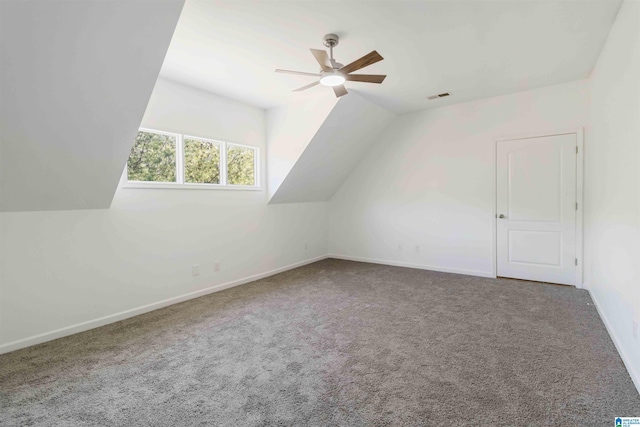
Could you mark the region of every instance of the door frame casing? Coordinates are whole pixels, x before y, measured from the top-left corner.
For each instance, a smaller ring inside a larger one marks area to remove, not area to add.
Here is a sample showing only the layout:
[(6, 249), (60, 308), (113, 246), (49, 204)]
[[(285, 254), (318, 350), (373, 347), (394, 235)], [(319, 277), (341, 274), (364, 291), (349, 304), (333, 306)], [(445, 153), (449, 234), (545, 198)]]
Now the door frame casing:
[(578, 151), (576, 155), (576, 199), (577, 203), (576, 216), (576, 239), (575, 243), (577, 264), (575, 268), (575, 286), (580, 289), (584, 287), (583, 280), (584, 269), (583, 238), (584, 183), (584, 127), (575, 129), (533, 132), (529, 133), (504, 136), (495, 139), (493, 146), (493, 176), (494, 180), (493, 191), (492, 233), (493, 245), (493, 277), (497, 277), (497, 178), (497, 147), (499, 142), (523, 139), (531, 139), (543, 137), (571, 134), (575, 134)]

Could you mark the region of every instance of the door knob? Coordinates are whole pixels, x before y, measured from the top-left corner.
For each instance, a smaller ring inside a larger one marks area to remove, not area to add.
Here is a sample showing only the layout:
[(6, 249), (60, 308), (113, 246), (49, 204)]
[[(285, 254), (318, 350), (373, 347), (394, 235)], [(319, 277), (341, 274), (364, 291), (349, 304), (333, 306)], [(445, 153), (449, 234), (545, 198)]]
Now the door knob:
[(498, 216), (498, 218), (503, 219), (505, 218), (505, 215), (501, 214)]

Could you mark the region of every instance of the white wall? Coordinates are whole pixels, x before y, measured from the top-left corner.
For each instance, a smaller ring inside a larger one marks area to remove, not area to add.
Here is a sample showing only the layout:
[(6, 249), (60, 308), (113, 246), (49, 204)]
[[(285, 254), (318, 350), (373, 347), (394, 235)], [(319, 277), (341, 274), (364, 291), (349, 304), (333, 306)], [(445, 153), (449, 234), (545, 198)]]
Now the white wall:
[(590, 126), (586, 135), (585, 164), (585, 253), (586, 259), (585, 280), (607, 326), (640, 392), (640, 337), (634, 342), (632, 332), (632, 322), (634, 317), (640, 328), (640, 80), (640, 1), (624, 1), (589, 81), (591, 94)]
[[(9, 213), (0, 213), (0, 353), (74, 332), (144, 311), (144, 306), (266, 272), (326, 254), (326, 203), (267, 205), (267, 191), (209, 190), (119, 189), (109, 210)], [(263, 110), (163, 80), (158, 80), (142, 124), (146, 127), (221, 139), (260, 147), (264, 166), (266, 117)], [(191, 277), (191, 267), (200, 264), (200, 277)], [(221, 271), (213, 272), (213, 261), (221, 261)]]
[[(400, 116), (384, 133), (332, 199), (330, 206), (329, 252), (339, 256), (386, 262), (438, 270), (490, 276), (493, 271), (494, 180), (495, 139), (499, 137), (542, 131), (576, 129), (587, 123), (588, 88), (586, 80)], [(420, 253), (415, 252), (415, 245), (420, 245)]]

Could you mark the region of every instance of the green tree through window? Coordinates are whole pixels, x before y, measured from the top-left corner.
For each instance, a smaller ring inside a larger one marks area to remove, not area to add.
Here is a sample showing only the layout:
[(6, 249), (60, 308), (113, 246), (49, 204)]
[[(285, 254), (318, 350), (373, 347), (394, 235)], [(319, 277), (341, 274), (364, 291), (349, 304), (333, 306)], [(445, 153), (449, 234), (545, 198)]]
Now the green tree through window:
[(191, 139), (185, 138), (184, 143), (185, 183), (197, 183), (220, 184), (220, 145), (210, 141)]
[(235, 185), (244, 185), (251, 186), (255, 185), (254, 161), (255, 151), (254, 149), (241, 147), (230, 145), (227, 150), (227, 170), (228, 184)]
[(128, 180), (133, 181), (172, 182), (176, 182), (176, 138), (172, 136), (140, 131), (137, 136), (130, 154), (127, 164), (127, 172)]
[(183, 187), (188, 188), (190, 184), (210, 184), (212, 189), (214, 185), (257, 187), (257, 158), (258, 148), (211, 140), (198, 137), (192, 137), (160, 131), (141, 129), (136, 137), (127, 162), (127, 180), (132, 183), (132, 187), (159, 187), (154, 184), (145, 185), (139, 183), (171, 183), (174, 188)]

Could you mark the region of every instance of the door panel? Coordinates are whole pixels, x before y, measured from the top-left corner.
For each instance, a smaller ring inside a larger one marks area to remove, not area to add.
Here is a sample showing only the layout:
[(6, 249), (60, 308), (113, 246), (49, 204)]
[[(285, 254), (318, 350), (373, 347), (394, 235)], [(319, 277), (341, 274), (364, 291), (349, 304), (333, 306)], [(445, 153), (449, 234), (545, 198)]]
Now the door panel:
[(509, 192), (508, 197), (508, 216), (513, 221), (560, 221), (561, 201), (560, 193), (561, 183), (561, 160), (562, 153), (552, 147), (538, 146), (540, 147), (526, 147), (516, 151), (508, 153)]
[(546, 265), (559, 266), (561, 259), (561, 233), (548, 231), (508, 230), (509, 240), (509, 261), (512, 263), (525, 263), (537, 265)]
[(573, 285), (575, 280), (576, 172), (576, 134), (567, 134), (534, 138), (520, 139), (497, 142), (497, 214), (503, 218), (497, 218), (497, 272), (499, 276)]

